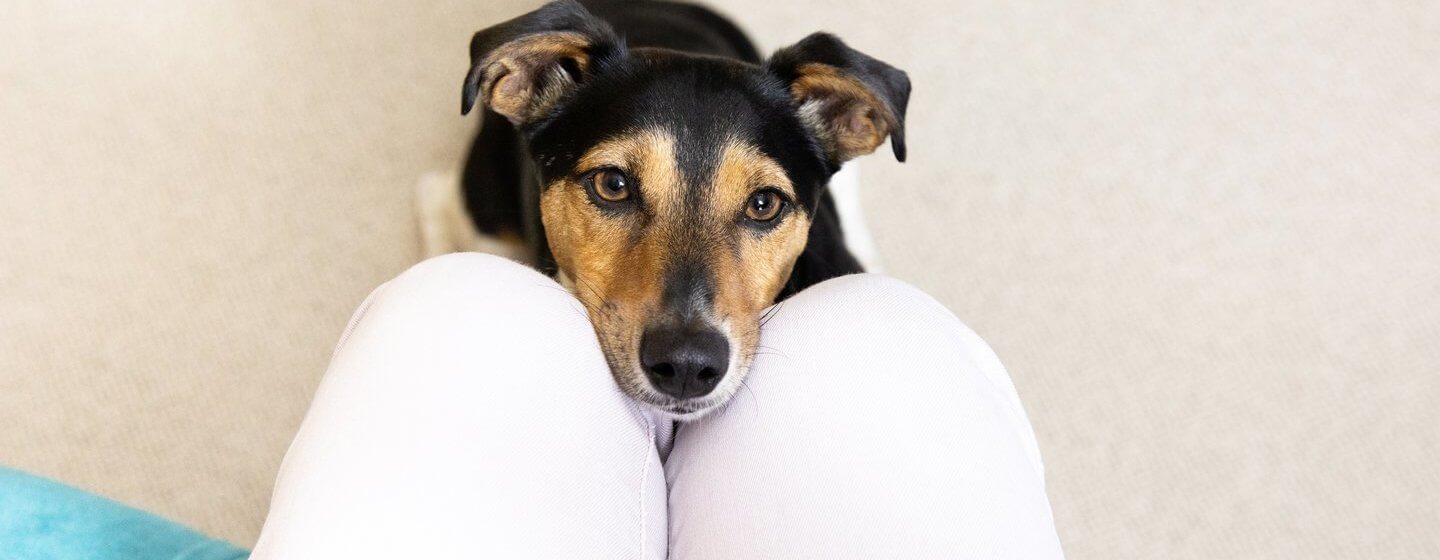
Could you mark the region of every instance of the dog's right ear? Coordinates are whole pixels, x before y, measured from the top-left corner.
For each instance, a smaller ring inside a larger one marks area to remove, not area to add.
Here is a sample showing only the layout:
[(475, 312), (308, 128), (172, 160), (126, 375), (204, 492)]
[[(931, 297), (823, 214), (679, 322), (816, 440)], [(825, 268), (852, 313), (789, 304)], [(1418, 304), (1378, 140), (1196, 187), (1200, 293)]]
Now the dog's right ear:
[(542, 116), (575, 88), (588, 72), (611, 58), (623, 55), (624, 45), (609, 25), (590, 13), (575, 0), (556, 0), (534, 11), (476, 33), (470, 44), (471, 67), (465, 79), (462, 95), (462, 114), (468, 114), (478, 99), (493, 111), (505, 117), (518, 126)]

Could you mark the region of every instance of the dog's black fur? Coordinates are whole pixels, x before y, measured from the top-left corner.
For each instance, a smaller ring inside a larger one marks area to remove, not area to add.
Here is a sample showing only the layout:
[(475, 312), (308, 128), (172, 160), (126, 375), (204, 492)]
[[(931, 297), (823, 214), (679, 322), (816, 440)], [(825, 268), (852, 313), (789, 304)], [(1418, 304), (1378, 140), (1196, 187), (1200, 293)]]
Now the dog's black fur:
[[(539, 194), (549, 176), (570, 172), (581, 148), (640, 123), (661, 124), (676, 132), (683, 149), (680, 162), (683, 173), (697, 177), (714, 168), (719, 143), (729, 136), (747, 139), (783, 166), (795, 186), (798, 206), (812, 218), (807, 243), (777, 300), (821, 281), (863, 269), (846, 247), (835, 204), (824, 188), (841, 163), (825, 150), (801, 117), (788, 89), (800, 65), (814, 61), (842, 69), (870, 87), (900, 119), (889, 135), (896, 158), (904, 161), (903, 119), (910, 86), (904, 73), (854, 50), (832, 36), (818, 33), (762, 62), (753, 45), (735, 25), (707, 8), (674, 2), (639, 0), (590, 0), (581, 4), (569, 0), (551, 3), (534, 12), (476, 34), (470, 48), (475, 64), (500, 44), (531, 33), (561, 31), (580, 33), (593, 41), (589, 53), (598, 68), (581, 77), (573, 68), (565, 68), (579, 83), (578, 89), (542, 118), (517, 125), (488, 108), (464, 169), (462, 188), (466, 207), (480, 233), (524, 240), (535, 264), (550, 273), (555, 271), (540, 218)], [(626, 57), (629, 49), (658, 48), (701, 56)], [(471, 68), (461, 110), (467, 113), (479, 93), (475, 68)], [(696, 83), (710, 94), (702, 100), (695, 97)]]

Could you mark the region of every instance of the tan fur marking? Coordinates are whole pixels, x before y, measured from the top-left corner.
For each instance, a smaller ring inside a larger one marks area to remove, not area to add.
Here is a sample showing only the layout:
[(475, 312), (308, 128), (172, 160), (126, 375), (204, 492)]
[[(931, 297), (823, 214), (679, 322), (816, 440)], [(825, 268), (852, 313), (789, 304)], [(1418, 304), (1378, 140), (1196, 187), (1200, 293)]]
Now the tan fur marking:
[[(746, 367), (758, 341), (758, 315), (772, 303), (787, 281), (796, 259), (805, 246), (810, 222), (804, 213), (792, 208), (774, 229), (763, 233), (742, 228), (736, 235), (733, 253), (726, 249), (719, 249), (710, 260), (715, 276), (717, 318), (723, 318), (734, 325), (734, 343), (740, 347), (742, 360)], [(738, 219), (752, 193), (766, 187), (778, 188), (793, 201), (795, 193), (781, 165), (754, 147), (737, 141), (730, 141), (724, 149), (711, 188), (710, 215), (729, 224)]]
[[(617, 228), (576, 246), (580, 249), (572, 263), (576, 271), (603, 286), (606, 294), (622, 300), (633, 301), (658, 292), (663, 267), (667, 256), (664, 228), (653, 228), (639, 240), (638, 246), (627, 246), (639, 224), (636, 217), (615, 217), (605, 215), (593, 207), (587, 198), (582, 198), (593, 221)], [(683, 202), (683, 187), (677, 167), (674, 140), (668, 134), (657, 131), (645, 131), (603, 142), (581, 157), (578, 168), (583, 172), (603, 167), (615, 167), (625, 172), (632, 180), (631, 188), (636, 189), (651, 213), (662, 217), (678, 215)]]
[[(665, 227), (651, 227), (632, 244), (641, 225), (639, 216), (607, 214), (594, 206), (581, 183), (572, 178), (549, 185), (542, 196), (541, 211), (550, 247), (560, 268), (574, 280), (576, 295), (586, 307), (619, 382), (628, 392), (642, 390), (645, 381), (638, 371), (638, 343), (648, 318), (656, 311), (661, 299), (664, 272), (671, 240)], [(669, 135), (653, 130), (612, 139), (595, 146), (581, 157), (578, 164), (579, 175), (601, 167), (614, 167), (628, 173), (641, 198), (659, 215), (676, 215), (682, 203), (680, 174), (676, 166), (674, 142)], [(631, 377), (621, 373), (635, 369)]]
[(874, 152), (898, 125), (898, 120), (881, 100), (861, 81), (832, 66), (819, 63), (806, 63), (798, 68), (799, 77), (791, 84), (791, 94), (801, 105), (801, 115), (808, 125), (816, 129), (822, 141), (838, 162)]

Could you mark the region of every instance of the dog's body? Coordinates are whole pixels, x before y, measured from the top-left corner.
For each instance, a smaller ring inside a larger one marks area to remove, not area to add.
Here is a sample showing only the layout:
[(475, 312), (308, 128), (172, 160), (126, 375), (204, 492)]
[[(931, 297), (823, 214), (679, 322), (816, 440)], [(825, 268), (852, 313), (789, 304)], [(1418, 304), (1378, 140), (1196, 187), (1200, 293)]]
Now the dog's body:
[(472, 67), (465, 83), (463, 110), (480, 100), (488, 108), (463, 170), (459, 201), (433, 186), (421, 199), (426, 240), (457, 236), (471, 239), (465, 246), (503, 254), (569, 280), (590, 314), (618, 384), (634, 398), (678, 418), (695, 417), (722, 404), (737, 389), (757, 345), (761, 309), (822, 280), (863, 270), (845, 244), (835, 203), (825, 186), (844, 161), (873, 150), (889, 137), (898, 159), (904, 160), (903, 113), (910, 86), (903, 73), (853, 50), (829, 35), (817, 34), (763, 62), (749, 40), (731, 22), (699, 6), (659, 1), (596, 0), (582, 5), (566, 0), (477, 33), (471, 45)]

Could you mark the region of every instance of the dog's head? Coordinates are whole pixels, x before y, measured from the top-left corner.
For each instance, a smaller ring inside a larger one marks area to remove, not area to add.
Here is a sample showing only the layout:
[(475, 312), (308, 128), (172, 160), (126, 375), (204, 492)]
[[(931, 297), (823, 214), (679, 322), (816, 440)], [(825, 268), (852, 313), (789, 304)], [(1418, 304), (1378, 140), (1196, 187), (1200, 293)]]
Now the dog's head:
[(471, 42), (471, 67), (463, 86), (462, 113), (478, 102), (513, 122), (524, 137), (541, 182), (541, 215), (550, 251), (587, 309), (616, 382), (632, 398), (679, 418), (697, 417), (725, 402), (738, 389), (757, 347), (762, 311), (775, 301), (807, 243), (811, 222), (826, 183), (843, 161), (872, 152), (889, 138), (897, 159), (904, 160), (903, 118), (910, 87), (905, 73), (852, 49), (833, 36), (818, 33), (778, 52), (761, 65), (660, 49), (628, 48), (611, 27), (574, 2), (565, 0), (477, 33)]

